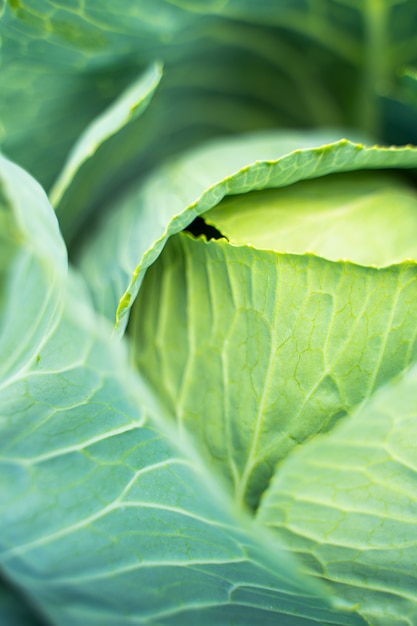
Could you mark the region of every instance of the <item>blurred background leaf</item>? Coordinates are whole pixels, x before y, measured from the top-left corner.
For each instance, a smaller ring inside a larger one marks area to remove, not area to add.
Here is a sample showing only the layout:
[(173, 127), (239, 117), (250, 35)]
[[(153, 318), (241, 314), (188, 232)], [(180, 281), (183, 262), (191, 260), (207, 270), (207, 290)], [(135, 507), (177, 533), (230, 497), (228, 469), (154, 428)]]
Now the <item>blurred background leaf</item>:
[[(170, 2), (166, 0), (115, 3), (99, 0), (55, 2), (48, 0), (11, 0), (5, 5), (1, 23), (0, 118), (4, 134), (2, 148), (5, 154), (29, 170), (49, 190), (75, 140), (96, 115), (100, 114), (137, 76), (152, 60), (163, 60), (166, 72), (151, 108), (132, 124), (117, 144), (118, 160), (109, 184), (92, 203), (97, 206), (118, 193), (132, 178), (136, 179), (166, 157), (215, 136), (281, 127), (352, 126), (366, 131), (381, 141), (404, 143), (415, 140), (407, 121), (416, 111), (403, 101), (406, 96), (397, 72), (406, 65), (412, 67), (417, 58), (417, 5), (411, 0), (376, 0), (356, 1), (326, 0), (264, 1), (256, 4), (246, 1), (227, 0)], [(408, 111), (398, 124), (398, 108)]]

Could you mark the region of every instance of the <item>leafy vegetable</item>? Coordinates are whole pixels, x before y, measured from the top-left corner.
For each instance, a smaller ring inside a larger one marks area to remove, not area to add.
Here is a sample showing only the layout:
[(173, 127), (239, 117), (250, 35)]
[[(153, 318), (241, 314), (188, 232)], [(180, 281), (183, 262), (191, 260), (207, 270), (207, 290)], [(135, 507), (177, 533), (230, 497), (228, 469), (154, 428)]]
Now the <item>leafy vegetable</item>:
[(0, 516), (0, 622), (13, 626), (163, 625), (412, 626), (417, 622), (416, 566), (417, 282), (417, 164), (415, 6), (411, 0), (350, 2), (331, 0), (170, 2), (11, 0), (0, 4), (0, 117), (3, 133), (0, 161)]

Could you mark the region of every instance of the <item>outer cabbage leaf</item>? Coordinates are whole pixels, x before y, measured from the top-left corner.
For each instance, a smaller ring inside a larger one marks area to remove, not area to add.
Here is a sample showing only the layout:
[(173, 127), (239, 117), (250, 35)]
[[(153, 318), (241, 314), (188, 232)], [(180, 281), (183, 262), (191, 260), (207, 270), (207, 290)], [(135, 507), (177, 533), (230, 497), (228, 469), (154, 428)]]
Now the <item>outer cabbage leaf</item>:
[(279, 468), (259, 510), (258, 520), (276, 531), (296, 553), (302, 556), (317, 576), (331, 582), (334, 588), (359, 603), (358, 610), (371, 624), (411, 626), (417, 621), (416, 580), (416, 514), (417, 510), (416, 447), (417, 404), (416, 399), (417, 369), (414, 365), (410, 370), (384, 387), (330, 433), (317, 439), (300, 449)]
[[(119, 3), (116, 11), (112, 2), (103, 3), (92, 0), (81, 4), (73, 2), (57, 3), (46, 0), (27, 1), (13, 0), (7, 3), (0, 24), (0, 34), (2, 38), (0, 84), (2, 96), (0, 104), (0, 118), (4, 131), (3, 150), (34, 174), (48, 189), (62, 166), (70, 147), (93, 118), (104, 110), (155, 56), (160, 40), (182, 31), (194, 19), (192, 15), (163, 1), (149, 11), (145, 7), (133, 5), (129, 2)], [(146, 53), (139, 54), (140, 47), (145, 47)], [(160, 19), (154, 19), (156, 9)], [(20, 98), (23, 91), (27, 97)]]
[[(120, 162), (112, 174), (113, 182), (124, 182), (133, 171), (142, 171), (166, 154), (170, 154), (214, 135), (273, 127), (283, 122), (300, 125), (311, 118), (317, 123), (334, 123), (342, 121), (333, 102), (324, 89), (316, 87), (305, 70), (306, 59), (293, 44), (289, 46), (272, 35), (267, 37), (260, 27), (234, 23), (226, 19), (200, 19), (191, 11), (161, 0), (157, 5), (119, 5), (116, 13), (112, 4), (90, 0), (81, 6), (61, 5), (43, 0), (29, 3), (24, 1), (14, 2), (7, 6), (0, 25), (3, 40), (2, 57), (0, 117), (5, 130), (4, 151), (25, 166), (48, 188), (57, 174), (71, 145), (91, 120), (129, 84), (144, 66), (158, 58), (167, 63), (167, 78), (156, 105), (141, 125), (134, 124), (119, 153)], [(288, 48), (294, 61), (290, 72), (282, 58), (288, 58)], [(300, 88), (303, 76), (311, 84), (309, 89)], [(288, 103), (280, 97), (284, 88), (288, 93)], [(17, 98), (24, 88), (28, 99)]]
[(89, 125), (78, 139), (50, 192), (50, 198), (58, 213), (61, 228), (68, 240), (88, 217), (89, 210), (93, 207), (98, 194), (109, 193), (105, 182), (112, 183), (112, 174), (117, 167), (120, 156), (120, 148), (126, 133), (131, 132), (131, 125), (147, 107), (161, 78), (161, 64), (155, 64), (134, 83), (104, 112)]
[[(1, 158), (1, 216), (9, 227), (1, 230), (9, 254), (2, 256), (1, 293), (8, 295), (3, 314), (14, 323), (1, 329), (12, 335), (27, 322), (27, 297), (31, 297), (30, 307), (39, 311), (39, 324), (29, 325), (32, 334), (1, 368), (0, 529), (0, 564), (2, 573), (55, 625), (119, 624), (195, 624), (211, 624), (214, 620), (251, 625), (255, 622), (312, 625), (319, 623), (358, 625), (364, 622), (347, 605), (321, 596), (320, 588), (306, 580), (295, 563), (276, 544), (276, 554), (270, 558), (272, 537), (260, 536), (258, 528), (228, 500), (221, 478), (215, 481), (189, 443), (186, 451), (177, 447), (163, 411), (140, 378), (130, 368), (124, 343), (110, 342), (108, 324), (93, 312), (83, 282), (71, 271), (66, 277), (65, 250), (57, 228), (55, 216), (42, 190), (21, 170)], [(32, 289), (34, 272), (38, 286), (43, 279), (46, 290)]]
[[(113, 172), (113, 182), (124, 182), (134, 170), (142, 172), (160, 158), (215, 135), (281, 126), (358, 125), (371, 133), (381, 131), (379, 95), (381, 91), (397, 90), (396, 70), (406, 64), (412, 65), (417, 57), (414, 38), (415, 8), (411, 0), (395, 4), (388, 0), (349, 4), (330, 0), (283, 2), (262, 1), (255, 6), (248, 2), (169, 2), (164, 0), (136, 3), (121, 1), (116, 7), (110, 1), (60, 2), (49, 0), (10, 0), (5, 6), (0, 25), (2, 56), (0, 118), (5, 131), (4, 151), (28, 169), (48, 188), (59, 171), (71, 146), (86, 126), (152, 61), (160, 59), (167, 63), (167, 82), (156, 107), (145, 123), (131, 126), (131, 139), (124, 143), (118, 170)], [(20, 98), (23, 89), (27, 98)]]
[(61, 312), (62, 291), (67, 271), (66, 249), (60, 237), (56, 218), (50, 215), (50, 208), (46, 197), (35, 181), (16, 166), (2, 158), (2, 174), (0, 190), (0, 251), (0, 259), (1, 263), (0, 276), (2, 287), (0, 298), (0, 351), (4, 357), (0, 365), (0, 378), (13, 378), (17, 372), (27, 367), (32, 363), (49, 332), (56, 324)]
[(185, 228), (198, 216), (213, 208), (227, 195), (235, 195), (263, 189), (284, 187), (301, 180), (316, 178), (332, 173), (379, 168), (412, 168), (417, 166), (417, 152), (410, 147), (400, 148), (367, 147), (344, 140), (334, 142), (336, 133), (277, 132), (230, 139), (222, 142), (214, 142), (173, 161), (156, 171), (146, 182), (139, 185), (113, 206), (111, 212), (94, 237), (89, 239), (80, 261), (81, 268), (91, 288), (97, 309), (111, 320), (115, 320), (121, 334), (125, 329), (130, 309), (135, 299), (147, 268), (155, 261), (169, 237)]

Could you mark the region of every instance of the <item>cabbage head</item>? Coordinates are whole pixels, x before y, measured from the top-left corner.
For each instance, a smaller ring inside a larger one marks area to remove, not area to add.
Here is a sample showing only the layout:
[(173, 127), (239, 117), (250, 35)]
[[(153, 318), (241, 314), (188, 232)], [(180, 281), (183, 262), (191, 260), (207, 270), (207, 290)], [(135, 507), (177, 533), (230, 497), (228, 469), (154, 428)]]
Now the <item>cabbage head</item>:
[(0, 0), (0, 625), (9, 626), (417, 626), (417, 2), (405, 0)]

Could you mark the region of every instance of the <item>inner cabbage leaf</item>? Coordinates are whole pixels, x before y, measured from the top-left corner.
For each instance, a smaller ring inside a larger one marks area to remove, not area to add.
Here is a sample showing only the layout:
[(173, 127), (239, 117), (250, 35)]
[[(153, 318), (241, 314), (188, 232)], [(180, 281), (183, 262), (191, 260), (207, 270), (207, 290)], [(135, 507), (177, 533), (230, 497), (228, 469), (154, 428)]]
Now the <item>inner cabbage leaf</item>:
[(234, 245), (223, 240), (206, 242), (180, 233), (171, 238), (158, 261), (148, 271), (135, 306), (131, 329), (137, 366), (164, 402), (168, 412), (175, 416), (179, 430), (194, 433), (211, 461), (228, 479), (238, 502), (256, 506), (277, 464), (295, 448), (322, 431), (330, 428), (379, 387), (416, 360), (417, 268), (415, 262), (405, 262), (385, 269), (364, 267), (349, 262), (337, 263), (311, 255), (293, 255)]
[(273, 189), (228, 197), (204, 216), (207, 223), (215, 225), (230, 241), (240, 244), (250, 244), (259, 249), (268, 249), (299, 254), (310, 252), (334, 261), (349, 260), (362, 265), (387, 266), (409, 259), (417, 259), (417, 196), (415, 190), (405, 181), (390, 173), (370, 172), (356, 172), (349, 174), (334, 174), (318, 179), (304, 181), (279, 189)]

